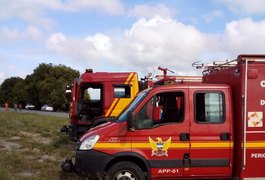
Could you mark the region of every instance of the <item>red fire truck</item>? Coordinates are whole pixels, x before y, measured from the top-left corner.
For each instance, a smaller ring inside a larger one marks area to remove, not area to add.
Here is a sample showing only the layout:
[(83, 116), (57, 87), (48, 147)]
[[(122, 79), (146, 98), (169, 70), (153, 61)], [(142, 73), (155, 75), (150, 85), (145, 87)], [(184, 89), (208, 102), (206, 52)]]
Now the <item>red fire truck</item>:
[[(135, 72), (111, 72), (113, 73), (105, 72), (95, 72), (91, 69), (87, 69), (85, 73), (81, 74), (80, 78), (74, 80), (71, 84), (67, 86), (66, 91), (66, 95), (70, 103), (70, 125), (64, 127), (59, 131), (68, 133), (71, 140), (77, 141), (82, 134), (92, 127), (104, 122), (108, 121), (111, 117), (116, 116), (131, 102), (138, 92), (139, 89), (139, 85), (144, 85), (144, 83), (139, 84), (138, 79), (138, 74)], [(107, 117), (105, 118), (99, 118), (97, 117)]]
[[(265, 55), (239, 55), (237, 59), (221, 63), (217, 62), (197, 67), (206, 67), (201, 78), (197, 77), (189, 77), (165, 76), (155, 83), (153, 87), (140, 92), (131, 103), (118, 117), (91, 129), (80, 138), (76, 152), (74, 167), (76, 172), (95, 177), (105, 177), (111, 179), (173, 179), (184, 178), (200, 179), (204, 178), (217, 179), (265, 179), (265, 125), (264, 121), (265, 105)], [(68, 161), (64, 167), (72, 166), (72, 162)]]

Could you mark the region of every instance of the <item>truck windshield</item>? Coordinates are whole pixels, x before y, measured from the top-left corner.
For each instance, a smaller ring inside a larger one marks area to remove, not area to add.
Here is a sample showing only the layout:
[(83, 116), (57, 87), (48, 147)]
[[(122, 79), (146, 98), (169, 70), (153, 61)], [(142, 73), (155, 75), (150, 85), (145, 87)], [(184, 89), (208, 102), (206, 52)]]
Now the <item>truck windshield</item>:
[(127, 116), (128, 112), (133, 111), (144, 98), (147, 94), (148, 94), (149, 90), (145, 90), (145, 91), (140, 92), (131, 103), (120, 115), (118, 118), (118, 122), (126, 121), (127, 120)]

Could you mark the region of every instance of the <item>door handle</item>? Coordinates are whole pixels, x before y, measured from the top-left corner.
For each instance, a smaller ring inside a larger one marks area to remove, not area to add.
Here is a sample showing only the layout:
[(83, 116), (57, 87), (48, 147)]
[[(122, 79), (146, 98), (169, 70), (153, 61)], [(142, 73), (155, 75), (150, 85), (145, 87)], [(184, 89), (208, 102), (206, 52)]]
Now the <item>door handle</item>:
[(184, 168), (186, 168), (190, 167), (190, 155), (187, 153), (185, 153), (183, 157), (183, 162)]
[(190, 139), (190, 134), (188, 133), (180, 133), (180, 141), (189, 141)]
[(231, 140), (230, 139), (230, 133), (221, 133), (220, 138), (220, 140), (225, 141)]

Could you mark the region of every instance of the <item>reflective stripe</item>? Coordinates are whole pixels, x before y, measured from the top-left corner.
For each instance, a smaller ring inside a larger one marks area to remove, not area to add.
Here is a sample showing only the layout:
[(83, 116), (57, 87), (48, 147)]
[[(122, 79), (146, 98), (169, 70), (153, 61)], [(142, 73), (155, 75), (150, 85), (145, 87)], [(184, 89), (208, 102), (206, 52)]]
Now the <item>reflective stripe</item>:
[[(126, 148), (131, 148), (135, 149), (137, 148), (142, 149), (151, 148), (151, 147), (150, 143), (133, 143), (121, 142), (117, 143), (111, 142), (99, 142), (95, 144), (94, 148), (99, 149), (104, 149), (111, 148), (111, 149), (115, 148), (119, 149)], [(208, 143), (191, 143), (196, 145), (193, 146), (193, 144), (191, 148), (198, 148), (202, 149), (213, 148), (219, 149), (217, 148), (228, 148), (232, 147), (232, 144), (228, 142), (229, 143), (220, 143), (216, 142), (210, 143), (206, 142)], [(190, 143), (186, 143), (171, 143), (169, 147), (169, 149), (186, 149), (190, 148)]]
[(117, 104), (119, 100), (119, 98), (115, 98), (113, 102), (105, 115), (107, 117), (108, 115), (109, 117), (112, 111), (113, 111)]
[(136, 74), (134, 73), (130, 73), (130, 74), (126, 81), (125, 80), (125, 84), (129, 84), (132, 80), (134, 75)]
[[(233, 147), (233, 143), (231, 142), (190, 142), (192, 143), (187, 142), (183, 143), (179, 142), (180, 143), (171, 143), (169, 147), (169, 149), (185, 149), (189, 148), (194, 149), (217, 149), (224, 148), (229, 149)], [(131, 148), (135, 149), (139, 148), (140, 149), (147, 149), (151, 148), (151, 146), (149, 142), (138, 142), (134, 143), (126, 142), (97, 142), (94, 147), (94, 148), (99, 149), (109, 149), (107, 148), (114, 149)], [(263, 141), (261, 142), (247, 142), (247, 147), (248, 149), (255, 148), (265, 148), (265, 142)]]
[[(147, 149), (151, 149), (150, 143), (130, 143), (122, 142), (118, 143), (106, 142), (99, 142), (95, 144), (94, 148), (97, 149), (106, 149), (108, 148), (113, 149), (132, 148)], [(189, 148), (189, 143), (171, 143), (170, 145), (170, 149), (185, 149)]]
[(263, 141), (259, 142), (247, 142), (246, 144), (246, 148), (265, 148), (265, 142), (261, 142)]
[(108, 149), (106, 148), (113, 149), (118, 149), (116, 148), (120, 149), (127, 148), (125, 149), (131, 148), (131, 143), (126, 143), (126, 142), (124, 143), (96, 143), (94, 147), (96, 149)]
[(207, 148), (228, 148), (233, 147), (233, 143), (231, 142), (191, 142), (191, 146), (192, 150), (194, 147), (194, 149), (199, 148), (204, 148), (202, 149)]

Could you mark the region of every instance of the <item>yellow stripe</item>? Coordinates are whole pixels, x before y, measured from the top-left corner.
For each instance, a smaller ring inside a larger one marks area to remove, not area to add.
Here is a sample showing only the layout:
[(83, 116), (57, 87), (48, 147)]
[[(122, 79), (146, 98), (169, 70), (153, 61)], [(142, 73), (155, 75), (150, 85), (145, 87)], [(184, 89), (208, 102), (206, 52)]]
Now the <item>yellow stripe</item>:
[[(189, 148), (189, 143), (171, 143), (169, 147), (170, 148), (175, 148), (173, 149), (178, 148), (178, 149), (181, 148), (179, 149), (185, 148)], [(132, 143), (132, 148), (151, 148), (151, 147), (150, 143)]]
[[(99, 149), (107, 149), (105, 148), (115, 149), (132, 148), (140, 148), (138, 149), (145, 148), (151, 148), (150, 143), (129, 143), (123, 142), (125, 143), (96, 143), (94, 147), (94, 148)], [(171, 143), (170, 146), (170, 148), (178, 149), (189, 148), (189, 143)]]
[(176, 148), (181, 149), (185, 149), (190, 147), (190, 144), (188, 143), (171, 143), (169, 147), (170, 148), (174, 148), (175, 149)]
[(129, 84), (130, 80), (131, 78), (132, 80), (132, 75), (133, 77), (134, 73), (130, 73), (129, 77), (126, 79), (125, 84)]
[(150, 143), (132, 143), (132, 148), (148, 148), (146, 147), (150, 148), (150, 146), (151, 148)]
[(123, 143), (96, 143), (94, 147), (96, 149), (104, 149), (108, 148), (110, 149), (114, 149), (121, 148), (119, 149), (127, 148), (125, 149), (130, 148), (131, 148), (131, 143), (126, 143), (127, 142)]
[[(189, 142), (185, 143), (171, 143), (169, 147), (169, 149), (186, 149), (190, 147), (194, 149), (198, 149), (217, 148), (215, 149), (222, 148), (231, 148), (233, 147), (233, 143), (229, 142), (195, 142), (187, 143)], [(117, 143), (99, 142), (95, 144), (94, 148), (97, 149), (126, 149), (131, 148), (136, 149), (136, 148), (140, 149), (151, 148), (150, 143), (135, 143), (123, 142)], [(265, 148), (265, 142), (248, 142), (247, 144), (247, 148)]]
[[(96, 143), (94, 147), (98, 149), (102, 148), (106, 149), (107, 148), (113, 149), (132, 148), (140, 148), (138, 149), (145, 148), (151, 148), (150, 143), (129, 143), (123, 142), (125, 143)], [(193, 143), (192, 149), (193, 148), (218, 148), (231, 147), (231, 144), (229, 147), (229, 143)], [(186, 149), (190, 147), (190, 144), (188, 143), (171, 143), (169, 147), (169, 148), (174, 149)]]
[(228, 148), (233, 147), (233, 144), (229, 142), (202, 142), (204, 143), (200, 142), (196, 143), (192, 142), (191, 144), (191, 148)]
[(247, 142), (246, 145), (247, 148), (265, 148), (265, 142)]
[(109, 116), (111, 111), (112, 110), (114, 105), (115, 105), (118, 100), (118, 98), (115, 98), (110, 107), (105, 115), (105, 116)]

